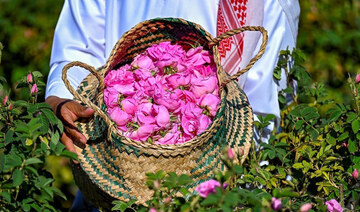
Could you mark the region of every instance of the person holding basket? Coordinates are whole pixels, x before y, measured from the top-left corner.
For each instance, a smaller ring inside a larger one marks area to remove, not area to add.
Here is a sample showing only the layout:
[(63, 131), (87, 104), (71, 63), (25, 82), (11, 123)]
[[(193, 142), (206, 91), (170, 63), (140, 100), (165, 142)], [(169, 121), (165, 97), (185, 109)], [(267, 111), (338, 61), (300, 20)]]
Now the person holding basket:
[[(85, 147), (87, 142), (86, 138), (77, 128), (73, 122), (93, 117), (94, 110), (71, 100), (73, 96), (66, 88), (61, 78), (61, 71), (66, 64), (76, 60), (84, 62), (99, 69), (110, 55), (112, 48), (122, 35), (137, 23), (154, 18), (165, 18), (170, 17), (181, 18), (198, 24), (215, 37), (229, 30), (246, 26), (262, 26), (268, 31), (269, 39), (264, 55), (254, 65), (250, 70), (239, 78), (238, 83), (248, 97), (250, 104), (255, 115), (274, 114), (279, 120), (280, 112), (278, 101), (278, 91), (286, 87), (286, 81), (284, 77), (278, 85), (273, 79), (273, 71), (277, 63), (280, 50), (288, 48), (292, 50), (296, 45), (296, 40), (300, 10), (298, 1), (282, 0), (240, 0), (236, 1), (224, 0), (202, 0), (198, 1), (182, 0), (165, 1), (161, 0), (144, 1), (140, 0), (108, 1), (77, 1), (65, 0), (55, 31), (50, 64), (50, 69), (46, 91), (46, 102), (51, 106), (58, 117), (63, 121), (65, 130), (60, 139), (68, 150), (76, 152), (75, 146)], [(257, 52), (261, 44), (261, 34), (254, 32), (246, 32), (220, 42), (219, 51), (223, 68), (228, 74), (233, 75), (241, 68), (245, 67)], [(68, 78), (71, 86), (75, 89), (89, 73), (86, 69), (77, 68), (69, 73)], [(81, 210), (83, 199), (79, 197), (74, 204), (74, 210)], [(268, 126), (267, 132), (271, 132), (276, 126), (275, 122)], [(266, 138), (270, 134), (260, 135), (255, 131), (255, 137), (261, 136)]]

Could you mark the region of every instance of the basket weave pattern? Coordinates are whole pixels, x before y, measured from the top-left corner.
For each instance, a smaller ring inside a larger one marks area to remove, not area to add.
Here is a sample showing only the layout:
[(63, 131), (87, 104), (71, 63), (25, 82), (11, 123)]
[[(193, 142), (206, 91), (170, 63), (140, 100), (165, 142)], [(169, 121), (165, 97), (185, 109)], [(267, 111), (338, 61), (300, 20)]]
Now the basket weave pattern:
[[(231, 31), (220, 37), (214, 38), (198, 25), (181, 19), (154, 19), (140, 23), (129, 31), (125, 33), (115, 46), (105, 66), (97, 71), (90, 66), (79, 62), (73, 62), (63, 68), (63, 81), (78, 102), (84, 103), (96, 111), (93, 120), (88, 123), (78, 123), (79, 130), (89, 139), (88, 144), (85, 149), (77, 148), (81, 166), (73, 169), (76, 182), (86, 197), (98, 207), (109, 208), (111, 200), (118, 199), (125, 201), (136, 198), (138, 204), (145, 204), (152, 194), (145, 184), (145, 172), (155, 172), (159, 170), (181, 174), (189, 174), (195, 181), (188, 189), (193, 190), (195, 186), (211, 177), (214, 169), (225, 169), (220, 160), (220, 153), (224, 147), (243, 148), (245, 157), (248, 153), (253, 133), (252, 123), (253, 119), (252, 111), (247, 98), (234, 79), (251, 68), (264, 52), (267, 38), (266, 31), (259, 27), (247, 27)], [(106, 109), (103, 98), (104, 83), (103, 79), (108, 71), (131, 62), (133, 58), (150, 46), (165, 41), (171, 41), (181, 45), (187, 50), (193, 45), (199, 44), (212, 53), (217, 66), (217, 74), (221, 90), (220, 94), (221, 100), (217, 114), (207, 130), (186, 143), (171, 145), (159, 145), (135, 141), (120, 134), (115, 125), (105, 113)], [(246, 31), (261, 31), (263, 35), (263, 43), (257, 56), (251, 60), (248, 66), (230, 78), (221, 67), (217, 44), (224, 38)], [(89, 70), (91, 74), (86, 77), (76, 91), (71, 87), (66, 78), (66, 72), (73, 66), (80, 66)]]

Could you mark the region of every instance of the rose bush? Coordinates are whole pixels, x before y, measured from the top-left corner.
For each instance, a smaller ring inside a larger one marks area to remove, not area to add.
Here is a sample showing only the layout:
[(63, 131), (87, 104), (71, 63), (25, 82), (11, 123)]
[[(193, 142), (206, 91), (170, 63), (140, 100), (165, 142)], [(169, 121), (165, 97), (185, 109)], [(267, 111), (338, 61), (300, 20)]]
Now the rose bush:
[(21, 100), (13, 101), (9, 98), (10, 94), (2, 89), (5, 82), (5, 78), (0, 78), (0, 90), (2, 90), (2, 103), (0, 109), (0, 211), (58, 211), (55, 207), (54, 198), (57, 195), (66, 200), (66, 196), (57, 188), (53, 186), (54, 180), (51, 174), (45, 168), (45, 161), (48, 156), (52, 155), (69, 157), (76, 160), (76, 155), (66, 150), (64, 145), (59, 140), (63, 127), (61, 121), (57, 119), (49, 105), (35, 102), (40, 88), (36, 85), (42, 85), (40, 79), (42, 75), (38, 72), (32, 72), (22, 79), (22, 81), (18, 84), (18, 88), (28, 89), (29, 95), (28, 101)]
[[(148, 173), (147, 185), (154, 190), (154, 197), (148, 202), (148, 206), (158, 211), (246, 211), (250, 210), (255, 211), (339, 211), (360, 210), (360, 185), (358, 177), (358, 171), (360, 167), (360, 116), (360, 85), (354, 76), (348, 80), (349, 90), (353, 95), (353, 101), (351, 105), (339, 104), (326, 95), (326, 89), (322, 84), (312, 83), (308, 74), (302, 65), (304, 61), (304, 56), (300, 50), (283, 50), (281, 54), (278, 66), (274, 71), (274, 80), (281, 80), (281, 71), (288, 76), (288, 87), (279, 93), (279, 103), (282, 109), (280, 122), (281, 131), (274, 130), (267, 142), (261, 142), (258, 147), (253, 143), (249, 156), (242, 166), (234, 163), (234, 157), (242, 158), (242, 152), (236, 149), (224, 149), (222, 160), (227, 168), (225, 172), (214, 171), (214, 178), (200, 185), (191, 193), (186, 187), (192, 183), (187, 175), (177, 176), (173, 173)], [(266, 127), (275, 116), (269, 115), (264, 117), (260, 115), (255, 125), (260, 134), (264, 132)], [(147, 207), (116, 201), (113, 209), (122, 210), (129, 208), (140, 211), (149, 211)], [(289, 104), (285, 101), (291, 96), (294, 101)], [(297, 81), (297, 90), (295, 93), (293, 80)], [(221, 187), (225, 184), (229, 185), (225, 188)], [(292, 57), (294, 62), (289, 62)]]

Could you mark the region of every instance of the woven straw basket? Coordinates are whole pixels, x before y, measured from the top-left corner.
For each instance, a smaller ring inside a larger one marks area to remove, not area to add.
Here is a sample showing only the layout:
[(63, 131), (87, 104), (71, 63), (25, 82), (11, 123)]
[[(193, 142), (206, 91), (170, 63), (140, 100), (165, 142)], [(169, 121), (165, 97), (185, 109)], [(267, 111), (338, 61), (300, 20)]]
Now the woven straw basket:
[[(224, 170), (224, 166), (221, 162), (220, 157), (223, 147), (230, 147), (236, 149), (242, 148), (244, 152), (243, 160), (248, 153), (253, 134), (253, 116), (251, 108), (245, 95), (235, 80), (243, 73), (249, 70), (256, 61), (261, 57), (264, 52), (267, 41), (267, 32), (261, 27), (245, 27), (229, 31), (215, 39), (199, 25), (182, 19), (167, 18), (165, 19), (153, 19), (140, 23), (124, 34), (116, 44), (107, 62), (101, 69), (97, 70), (90, 66), (80, 62), (72, 62), (64, 67), (62, 77), (67, 87), (74, 96), (76, 100), (95, 110), (94, 118), (89, 123), (78, 123), (78, 128), (88, 139), (88, 143), (84, 149), (77, 148), (80, 166), (73, 166), (75, 181), (86, 198), (99, 208), (110, 209), (112, 200), (128, 201), (135, 198), (138, 204), (145, 204), (152, 194), (146, 185), (146, 173), (160, 170), (190, 175), (195, 182), (188, 187), (191, 191), (200, 183), (212, 177), (214, 168)], [(160, 145), (138, 142), (121, 135), (106, 113), (106, 107), (103, 99), (104, 77), (108, 71), (131, 62), (133, 58), (152, 45), (166, 41), (170, 41), (182, 45), (185, 50), (189, 49), (192, 45), (199, 44), (212, 53), (217, 67), (217, 73), (220, 89), (221, 102), (216, 115), (207, 130), (186, 143), (173, 145)], [(221, 40), (244, 31), (260, 31), (262, 35), (262, 44), (258, 54), (251, 60), (247, 66), (231, 77), (226, 74), (221, 66), (217, 45)], [(82, 82), (76, 92), (70, 85), (66, 76), (67, 71), (74, 66), (80, 66), (92, 72)]]

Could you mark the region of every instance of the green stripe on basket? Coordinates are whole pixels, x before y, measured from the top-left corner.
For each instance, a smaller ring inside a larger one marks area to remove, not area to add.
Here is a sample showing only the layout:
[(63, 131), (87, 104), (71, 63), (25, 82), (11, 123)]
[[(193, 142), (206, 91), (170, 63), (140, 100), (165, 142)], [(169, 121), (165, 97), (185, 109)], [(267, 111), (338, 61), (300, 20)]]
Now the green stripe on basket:
[[(100, 166), (105, 168), (108, 172), (109, 173), (115, 176), (118, 176), (120, 180), (124, 182), (124, 184), (119, 184), (119, 183), (114, 181), (107, 176), (103, 176), (102, 172), (99, 171), (94, 164), (92, 160), (87, 160), (88, 162), (97, 174), (98, 175), (109, 181), (112, 184), (120, 187), (130, 192), (130, 190), (128, 187), (124, 186), (125, 182), (125, 180), (121, 177), (116, 174), (110, 170), (106, 168), (105, 164), (97, 158), (96, 157), (96, 162), (99, 163)], [(116, 195), (130, 199), (131, 198), (136, 198), (131, 196), (127, 193), (118, 192), (110, 191), (110, 188), (106, 185), (104, 185), (101, 183), (96, 179), (92, 177), (92, 181), (96, 182), (96, 184), (101, 185), (102, 185), (102, 188), (108, 192), (110, 192)], [(90, 148), (91, 152), (94, 154), (96, 154), (94, 150), (94, 148)], [(100, 150), (101, 148), (97, 149)]]

